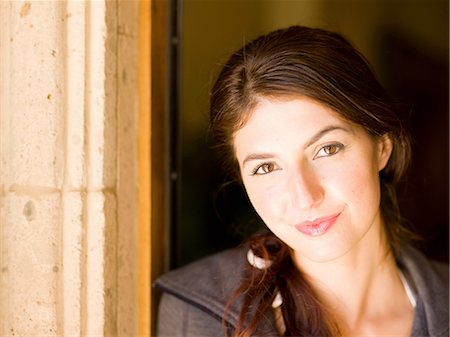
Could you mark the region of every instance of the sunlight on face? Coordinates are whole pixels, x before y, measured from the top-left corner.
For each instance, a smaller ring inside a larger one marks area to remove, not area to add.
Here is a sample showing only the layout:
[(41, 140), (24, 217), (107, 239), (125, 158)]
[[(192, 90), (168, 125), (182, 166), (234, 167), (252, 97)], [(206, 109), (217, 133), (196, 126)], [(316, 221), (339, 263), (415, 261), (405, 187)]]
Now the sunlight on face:
[(379, 242), (381, 221), (379, 210), (380, 200), (379, 172), (386, 164), (389, 158), (392, 146), (388, 137), (381, 137), (378, 141), (367, 134), (364, 129), (344, 121), (333, 111), (309, 99), (297, 98), (286, 100), (273, 100), (261, 99), (248, 122), (234, 134), (234, 145), (244, 185), (253, 207), (272, 232), (293, 249), (298, 263), (305, 259), (318, 262), (330, 261), (350, 252), (355, 252), (364, 240), (364, 245)]

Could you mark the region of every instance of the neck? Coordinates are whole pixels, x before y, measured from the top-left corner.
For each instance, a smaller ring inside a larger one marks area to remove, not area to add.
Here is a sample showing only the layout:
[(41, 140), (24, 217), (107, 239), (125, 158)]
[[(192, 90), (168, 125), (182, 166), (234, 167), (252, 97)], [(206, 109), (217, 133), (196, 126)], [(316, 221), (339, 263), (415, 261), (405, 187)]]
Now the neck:
[[(373, 317), (377, 317), (398, 311), (398, 305), (394, 304), (389, 308), (394, 299), (400, 301), (401, 305), (405, 305), (405, 298), (403, 286), (401, 282), (395, 260), (387, 245), (381, 232), (378, 230), (378, 240), (361, 240), (358, 245), (348, 252), (336, 259), (325, 262), (315, 262), (295, 255), (296, 264), (309, 279), (322, 302), (334, 313), (339, 313), (336, 319), (342, 322), (345, 330), (353, 331), (360, 330), (359, 326)], [(370, 230), (377, 231), (377, 227)], [(376, 233), (367, 233), (374, 235)]]

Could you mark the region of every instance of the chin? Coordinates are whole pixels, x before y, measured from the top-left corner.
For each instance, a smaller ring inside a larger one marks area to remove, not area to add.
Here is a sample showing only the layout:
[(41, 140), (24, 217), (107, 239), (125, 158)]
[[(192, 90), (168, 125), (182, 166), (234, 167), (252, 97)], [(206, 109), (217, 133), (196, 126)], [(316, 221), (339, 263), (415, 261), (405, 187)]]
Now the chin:
[(318, 263), (325, 263), (333, 261), (345, 254), (345, 253), (340, 254), (331, 252), (327, 253), (319, 254), (304, 254), (300, 253), (299, 255), (303, 258), (305, 258), (309, 260), (310, 261)]
[(322, 245), (328, 247), (328, 249), (318, 248), (312, 248), (307, 251), (303, 249), (294, 249), (298, 257), (302, 260), (306, 259), (306, 260), (317, 263), (324, 263), (331, 262), (338, 259), (348, 253), (352, 249), (341, 245), (333, 247), (331, 247), (329, 243), (328, 245)]

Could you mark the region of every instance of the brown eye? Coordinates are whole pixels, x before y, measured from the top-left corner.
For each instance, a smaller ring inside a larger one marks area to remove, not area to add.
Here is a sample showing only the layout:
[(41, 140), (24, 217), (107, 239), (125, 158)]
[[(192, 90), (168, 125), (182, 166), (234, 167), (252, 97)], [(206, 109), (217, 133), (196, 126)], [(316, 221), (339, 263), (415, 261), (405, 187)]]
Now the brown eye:
[(273, 171), (274, 169), (274, 164), (272, 163), (267, 163), (269, 164), (265, 164), (261, 166), (262, 171), (265, 173), (269, 173)]
[(345, 147), (344, 146), (344, 145), (340, 143), (332, 143), (334, 144), (329, 144), (322, 147), (314, 158), (315, 159), (332, 156), (336, 154)]
[(264, 175), (272, 172), (276, 169), (275, 164), (276, 163), (264, 163), (256, 167), (252, 173), (252, 175)]
[(338, 152), (339, 149), (338, 149), (337, 145), (333, 144), (331, 145), (327, 145), (329, 146), (324, 147), (324, 152), (328, 155), (332, 155)]

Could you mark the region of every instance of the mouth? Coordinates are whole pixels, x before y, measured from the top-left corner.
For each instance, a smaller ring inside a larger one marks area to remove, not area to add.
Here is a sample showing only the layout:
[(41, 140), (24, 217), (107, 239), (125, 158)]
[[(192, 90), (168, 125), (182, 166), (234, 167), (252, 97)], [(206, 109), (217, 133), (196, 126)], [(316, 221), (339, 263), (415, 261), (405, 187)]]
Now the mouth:
[(333, 215), (325, 217), (318, 218), (312, 221), (305, 221), (295, 225), (295, 228), (302, 233), (309, 236), (318, 236), (322, 235), (328, 231), (333, 225), (339, 217), (341, 213), (338, 213)]

